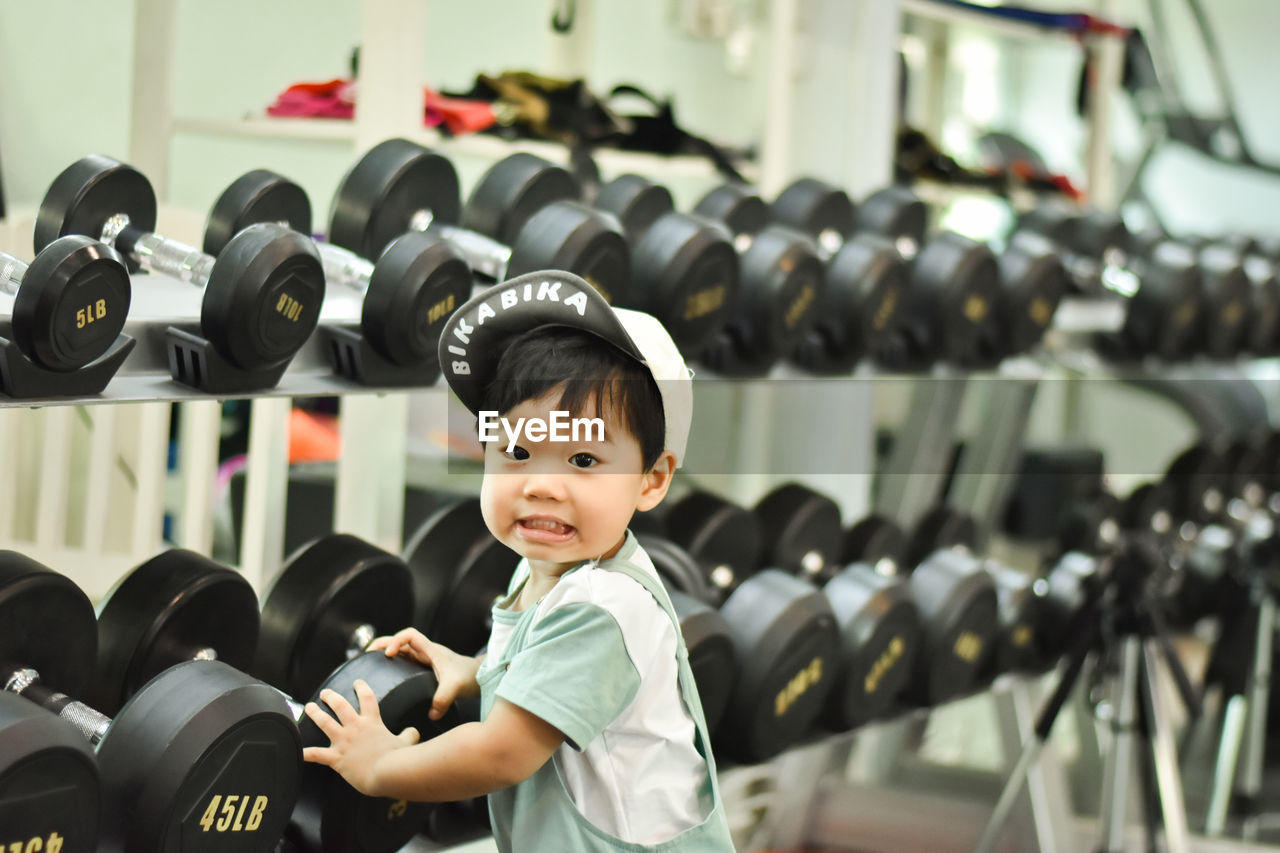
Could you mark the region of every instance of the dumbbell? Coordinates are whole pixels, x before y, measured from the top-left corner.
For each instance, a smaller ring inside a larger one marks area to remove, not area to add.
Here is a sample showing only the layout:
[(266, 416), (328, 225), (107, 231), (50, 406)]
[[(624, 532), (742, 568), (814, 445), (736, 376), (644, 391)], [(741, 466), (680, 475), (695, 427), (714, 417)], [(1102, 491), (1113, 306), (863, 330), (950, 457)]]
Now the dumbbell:
[(374, 146), (344, 176), (335, 195), (330, 218), (329, 241), (368, 258), (377, 257), (388, 243), (408, 231), (433, 231), (448, 240), (478, 275), (497, 282), (542, 269), (568, 270), (586, 279), (612, 303), (626, 304), (630, 288), (630, 261), (625, 239), (610, 218), (566, 198), (577, 197), (577, 183), (565, 169), (550, 172), (528, 181), (491, 170), (476, 185), (465, 207), (461, 205), (457, 174), (444, 156), (404, 139), (391, 139)]
[(100, 358), (116, 341), (125, 324), (131, 297), (130, 277), (121, 257), (114, 249), (83, 236), (71, 235), (53, 240), (39, 252), (29, 265), (11, 255), (0, 253), (0, 291), (14, 297), (9, 324), (14, 342), (28, 359), (49, 370), (62, 372), (77, 370)]
[(655, 565), (677, 590), (717, 606), (729, 627), (737, 661), (736, 676), (727, 710), (717, 730), (716, 749), (737, 761), (764, 762), (808, 733), (824, 707), (835, 679), (840, 640), (836, 616), (829, 601), (809, 584), (778, 568), (757, 569), (759, 535), (736, 537), (735, 531), (754, 531), (757, 523), (749, 511), (707, 492), (693, 491), (675, 504), (664, 516), (671, 541), (685, 547), (676, 537), (690, 544), (683, 571), (674, 571), (655, 556)]
[(1223, 240), (1222, 245), (1235, 254), (1251, 283), (1249, 302), (1249, 317), (1245, 348), (1250, 353), (1258, 357), (1272, 356), (1280, 351), (1280, 261), (1267, 256), (1257, 241), (1251, 239)]
[(166, 670), (143, 686), (112, 718), (64, 694), (64, 689), (76, 689), (94, 673), (98, 629), (89, 599), (69, 579), (16, 552), (0, 552), (0, 657), (4, 662), (3, 687), (56, 713), (95, 747), (103, 791), (102, 823), (98, 851), (139, 851), (185, 849), (272, 851), (293, 806), (301, 771), (300, 737), (293, 717), (280, 693), (216, 660), (193, 660)]
[(1126, 303), (1122, 328), (1117, 332), (1101, 336), (1098, 342), (1100, 350), (1108, 356), (1124, 359), (1137, 359), (1152, 357), (1169, 362), (1185, 360), (1199, 348), (1199, 339), (1207, 306), (1204, 294), (1204, 280), (1195, 254), (1188, 246), (1168, 240), (1158, 239), (1150, 243), (1138, 243), (1128, 262), (1128, 270), (1116, 274), (1112, 290)]
[(408, 539), (402, 555), (414, 578), (413, 610), (409, 624), (416, 626), (433, 641), (464, 654), (474, 654), (487, 644), (490, 631), (492, 605), (508, 588), (520, 557), (492, 536), (484, 522), (479, 498), (440, 494), (436, 505)]
[(1114, 285), (1114, 278), (1117, 272), (1127, 269), (1136, 245), (1132, 234), (1118, 214), (1093, 208), (1083, 208), (1064, 202), (1053, 201), (1043, 203), (1019, 215), (1015, 231), (1037, 233), (1053, 242), (1058, 247), (1074, 293), (1097, 296)]
[(935, 705), (957, 697), (979, 685), (985, 671), (984, 667), (998, 638), (999, 608), (994, 582), (979, 559), (963, 548), (933, 547), (933, 539), (942, 537), (926, 517), (908, 537), (894, 521), (874, 513), (851, 526), (846, 534), (842, 561), (870, 564), (884, 575), (908, 577), (912, 596), (920, 613), (921, 637), (911, 675), (901, 697), (917, 705)]
[(716, 733), (728, 710), (737, 674), (737, 665), (731, 629), (722, 614), (707, 601), (699, 567), (686, 552), (670, 540), (654, 535), (640, 535), (638, 540), (663, 580), (678, 620), (701, 703), (706, 726), (713, 743), (717, 743)]
[(1094, 209), (1082, 210), (1064, 203), (1041, 205), (1019, 217), (1016, 233), (1036, 233), (1050, 240), (1059, 250), (1073, 290), (1083, 295), (1116, 297), (1125, 303), (1122, 327), (1099, 336), (1099, 346), (1106, 355), (1119, 358), (1144, 358), (1151, 355), (1168, 362), (1189, 356), (1200, 319), (1201, 281), (1194, 255), (1188, 247), (1169, 243), (1162, 236), (1132, 234), (1118, 214)]
[(821, 718), (826, 725), (838, 731), (848, 730), (887, 713), (909, 678), (920, 635), (919, 615), (905, 582), (880, 574), (868, 563), (841, 564), (845, 536), (839, 507), (832, 499), (795, 482), (780, 486), (766, 494), (752, 510), (761, 527), (764, 546), (760, 565), (780, 568), (820, 586), (835, 612), (840, 629), (840, 652), (833, 686)]
[(716, 371), (728, 375), (755, 375), (767, 372), (773, 364), (795, 351), (818, 319), (825, 295), (825, 269), (815, 241), (798, 231), (771, 223), (767, 206), (761, 198), (740, 185), (726, 184), (704, 197), (695, 207), (693, 213), (726, 225), (740, 254), (740, 277), (737, 295), (726, 308), (727, 323), (704, 351), (695, 357)]
[(1227, 246), (1215, 244), (1201, 246), (1197, 257), (1203, 278), (1203, 292), (1205, 303), (1202, 309), (1197, 350), (1211, 359), (1220, 360), (1235, 359), (1246, 349), (1252, 324), (1251, 313), (1254, 302), (1254, 285), (1239, 254)]
[(95, 154), (77, 161), (57, 176), (40, 204), (35, 227), (35, 248), (39, 252), (62, 235), (80, 234), (98, 239), (121, 253), (130, 269), (165, 274), (204, 289), (200, 321), (201, 333), (228, 362), (245, 371), (264, 369), (289, 361), (308, 338), (317, 323), (324, 292), (324, 276), (313, 241), (282, 226), (264, 224), (240, 231), (217, 258), (154, 233), (157, 203), (152, 185), (140, 172), (124, 163)]
[(89, 853), (96, 850), (101, 804), (100, 782), (94, 752), (85, 740), (48, 712), (15, 695), (0, 690), (0, 850), (60, 851), (64, 853)]
[[(395, 365), (434, 363), (440, 330), (455, 308), (469, 297), (473, 283), (471, 269), (445, 238), (430, 232), (408, 232), (392, 240), (375, 260), (367, 259), (348, 249), (326, 242), (316, 243), (327, 284), (348, 287), (364, 294), (360, 323), (363, 336), (378, 353)], [(312, 213), (308, 196), (300, 186), (277, 173), (258, 168), (236, 179), (217, 199), (208, 217), (203, 246), (205, 252), (217, 256), (240, 231), (255, 223), (282, 223), (305, 235), (311, 235)]]
[[(864, 357), (879, 352), (887, 340), (898, 332), (910, 285), (909, 263), (916, 253), (925, 228), (925, 208), (909, 191), (894, 188), (875, 194), (861, 209), (841, 190), (814, 178), (801, 178), (785, 188), (768, 209), (773, 221), (813, 236), (826, 266), (826, 283), (817, 321), (790, 358), (799, 365), (817, 373), (846, 372)], [(715, 204), (716, 195), (727, 200), (727, 190), (720, 189), (702, 200), (704, 204)]]
[[(378, 629), (368, 624), (368, 611), (387, 611), (386, 618), (401, 627), (410, 595), (408, 570), (396, 557), (352, 536), (333, 534), (316, 541), (291, 560), (274, 584), (260, 617), (256, 595), (242, 574), (192, 552), (174, 548), (144, 563), (124, 577), (104, 603), (98, 621), (100, 642), (99, 676), (102, 692), (127, 694), (130, 685), (186, 665), (180, 661), (217, 659), (225, 666), (252, 668), (279, 676), (270, 692), (288, 699), (295, 740), (300, 736), (302, 746), (324, 746), (328, 740), (290, 697), (317, 697), (322, 689), (334, 689), (358, 707), (353, 685), (358, 678), (370, 683), (384, 721), (396, 731), (414, 725), (425, 740), (452, 725), (453, 716), (434, 722), (426, 716), (437, 684), (430, 670), (407, 660), (362, 650)], [(295, 782), (297, 808), (267, 808), (279, 830), (265, 849), (272, 849), (281, 835), (302, 850), (397, 851), (418, 831), (432, 806), (360, 795), (328, 768), (307, 764)], [(251, 779), (265, 771), (249, 750), (244, 750)], [(282, 674), (273, 667), (292, 654)]]
[[(661, 321), (681, 351), (692, 354), (703, 350), (724, 323), (727, 306), (733, 303), (739, 287), (739, 262), (727, 231), (719, 224), (697, 216), (677, 212), (669, 190), (642, 176), (627, 173), (601, 186), (593, 201), (594, 208), (612, 215), (619, 222), (630, 246), (631, 286), (629, 301), (616, 304), (650, 313)], [(563, 169), (537, 157), (523, 152), (509, 156), (494, 166), (487, 178), (513, 183), (551, 182), (538, 175)], [(561, 179), (554, 183), (566, 193), (570, 189), (570, 183)], [(581, 196), (580, 192), (564, 198), (571, 200)]]
[(762, 543), (759, 525), (751, 514), (735, 504), (707, 491), (692, 488), (680, 497), (670, 498), (651, 513), (661, 526), (660, 535), (671, 540), (689, 554), (699, 568), (699, 581), (682, 583), (680, 589), (718, 608), (758, 566)]
[(976, 552), (978, 533), (976, 520), (968, 513), (944, 503), (925, 514), (914, 529), (909, 553), (913, 559), (924, 560), (941, 551), (977, 560), (980, 567), (991, 579), (997, 598), (997, 629), (979, 677), (988, 679), (1004, 672), (1038, 672), (1052, 662), (1040, 654), (1041, 645), (1037, 640), (1043, 620), (1044, 597), (1049, 590), (1044, 578), (1014, 568), (992, 558), (979, 558)]
[[(770, 207), (775, 220), (813, 235), (827, 253), (853, 252), (854, 244), (864, 247), (854, 255), (866, 258), (867, 246), (889, 240), (912, 266), (908, 278), (897, 290), (880, 292), (863, 310), (870, 320), (890, 318), (885, 299), (901, 302), (894, 315), (878, 330), (872, 350), (880, 350), (881, 341), (891, 336), (899, 323), (910, 317), (908, 346), (916, 351), (915, 361), (947, 360), (960, 366), (981, 366), (1024, 351), (1038, 342), (1049, 325), (1065, 287), (1065, 275), (1050, 245), (1034, 239), (1012, 241), (999, 258), (995, 287), (983, 288), (983, 282), (966, 277), (976, 273), (974, 265), (985, 268), (982, 245), (945, 232), (937, 249), (925, 242), (926, 207), (908, 188), (892, 186), (873, 193), (858, 206), (844, 190), (814, 178), (800, 178), (784, 189)], [(865, 275), (868, 268), (846, 266), (847, 271)], [(877, 282), (883, 287), (883, 280), (864, 280), (863, 288)], [(834, 275), (840, 268), (833, 259), (830, 270)], [(924, 287), (927, 298), (914, 293)], [(967, 333), (975, 336), (964, 344)]]

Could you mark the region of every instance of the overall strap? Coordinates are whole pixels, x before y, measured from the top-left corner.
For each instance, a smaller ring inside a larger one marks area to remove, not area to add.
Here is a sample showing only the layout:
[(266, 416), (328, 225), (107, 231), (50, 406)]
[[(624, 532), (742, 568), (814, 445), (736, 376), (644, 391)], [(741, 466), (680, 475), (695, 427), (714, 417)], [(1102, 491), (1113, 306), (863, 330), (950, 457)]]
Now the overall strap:
[[(647, 590), (671, 620), (677, 640), (678, 678), (682, 697), (694, 720), (699, 740), (697, 747), (706, 760), (712, 777), (716, 771), (709, 735), (689, 660), (688, 653), (680, 627), (679, 619), (675, 612), (665, 588), (657, 578), (637, 567), (624, 563), (596, 568), (620, 572), (634, 580)], [(716, 805), (720, 804), (717, 786), (715, 792)]]

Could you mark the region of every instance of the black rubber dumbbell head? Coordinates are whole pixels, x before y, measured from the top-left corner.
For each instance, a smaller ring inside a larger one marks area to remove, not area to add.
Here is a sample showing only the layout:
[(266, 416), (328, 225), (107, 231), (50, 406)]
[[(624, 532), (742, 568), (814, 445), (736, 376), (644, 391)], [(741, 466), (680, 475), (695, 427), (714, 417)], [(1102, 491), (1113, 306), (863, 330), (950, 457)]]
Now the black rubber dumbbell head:
[(819, 584), (827, 582), (842, 566), (840, 559), (844, 535), (839, 505), (829, 497), (798, 483), (788, 483), (771, 490), (756, 504), (753, 513), (760, 526), (762, 543), (761, 566), (778, 568)]
[(892, 241), (905, 258), (911, 259), (923, 244), (929, 211), (923, 201), (908, 188), (899, 186), (890, 186), (872, 193), (858, 207), (857, 226), (858, 232), (877, 234)]
[(582, 190), (571, 172), (527, 152), (518, 152), (507, 157), (492, 166), (482, 177), (470, 195), (462, 214), (462, 226), (491, 237), (511, 247), (524, 230), (530, 218), (552, 202), (579, 199)]
[(1054, 245), (1049, 239), (1030, 231), (1021, 231), (1014, 234), (999, 260), (1000, 277), (1004, 293), (1000, 301), (1000, 325), (1003, 348), (1006, 354), (1018, 354), (1028, 350), (1040, 341), (1051, 324), (1058, 305), (1068, 288), (1067, 272)]
[(906, 313), (907, 327), (913, 338), (913, 347), (922, 361), (942, 360), (962, 368), (984, 363), (983, 344), (994, 337), (993, 329), (998, 315), (998, 301), (1001, 295), (997, 261), (988, 247), (953, 232), (943, 232), (925, 244), (913, 262), (909, 304)]
[(633, 174), (624, 174), (603, 185), (594, 201), (595, 207), (616, 217), (621, 224), (628, 239), (634, 243), (653, 225), (662, 217), (674, 211), (675, 205), (669, 190), (648, 178)]
[(311, 696), (329, 673), (359, 648), (353, 648), (358, 626), (368, 626), (367, 637), (360, 637), (361, 645), (379, 635), (391, 634), (411, 623), (413, 599), (411, 572), (401, 559), (375, 546), (347, 534), (332, 534), (313, 541), (291, 556), (268, 592), (261, 613), (260, 638), (252, 670), (254, 675), (294, 697)]
[(86, 701), (105, 714), (113, 714), (145, 684), (173, 664), (213, 650), (218, 660), (245, 672), (253, 663), (259, 632), (259, 613), (256, 593), (242, 574), (187, 549), (171, 549), (145, 562), (122, 577), (100, 605), (98, 619), (98, 657), (92, 691), (86, 694)]
[(404, 139), (389, 139), (373, 147), (345, 174), (335, 194), (329, 224), (329, 240), (368, 259), (376, 259), (391, 241), (412, 230), (421, 230), (422, 213), (429, 212), (432, 223), (451, 225), (459, 223), (461, 203), (457, 174), (449, 160), (436, 152)]
[[(48, 189), (38, 210), (34, 233), (34, 247), (37, 254), (59, 237), (74, 234), (100, 239), (109, 220), (118, 215), (127, 216), (131, 227), (143, 232), (155, 232), (157, 217), (157, 201), (151, 184), (141, 172), (121, 162), (102, 155), (89, 155), (70, 165), (57, 176)], [(131, 273), (139, 269), (137, 260), (125, 256)]]
[(233, 237), (250, 225), (261, 223), (280, 223), (309, 236), (312, 232), (312, 209), (308, 196), (301, 186), (275, 172), (264, 169), (255, 169), (244, 174), (231, 183), (216, 199), (207, 218), (202, 251), (215, 256), (221, 254)]
[(756, 375), (764, 372), (781, 358), (796, 349), (816, 320), (825, 284), (824, 266), (811, 239), (789, 228), (771, 225), (756, 234), (747, 250), (741, 257), (741, 278), (737, 298), (730, 309), (728, 326), (702, 357), (709, 367), (727, 375)]
[(656, 221), (631, 249), (632, 306), (659, 318), (682, 353), (693, 353), (704, 349), (724, 323), (727, 312), (736, 299), (740, 285), (739, 260), (727, 231), (714, 223), (681, 213), (669, 213)]
[(1202, 308), (1203, 278), (1194, 254), (1187, 246), (1163, 240), (1151, 247), (1149, 257), (1133, 265), (1140, 284), (1127, 309), (1122, 334), (1124, 348), (1138, 357), (1153, 356), (1165, 361), (1176, 361), (1187, 357), (1194, 347)]
[(846, 192), (817, 178), (800, 178), (788, 185), (769, 206), (774, 222), (794, 228), (815, 238), (823, 249), (833, 254), (854, 232), (857, 221), (856, 205)]
[(291, 358), (311, 335), (317, 325), (324, 296), (324, 272), (314, 243), (310, 238), (279, 224), (258, 224), (241, 231), (228, 244), (213, 267), (202, 300), (201, 331), (229, 361), (243, 369), (250, 370), (273, 366)]
[(561, 200), (549, 203), (527, 217), (513, 244), (508, 273), (509, 278), (548, 269), (569, 271), (586, 280), (610, 303), (623, 307), (631, 305), (631, 264), (629, 248), (616, 220), (577, 201)]
[(112, 346), (123, 329), (131, 302), (131, 287), (128, 269), (119, 253), (94, 239), (78, 235), (69, 235), (52, 240), (32, 261), (14, 298), (12, 320), (14, 341), (31, 360), (50, 370), (71, 371), (92, 363)]
[(887, 238), (874, 235), (858, 234), (844, 244), (828, 264), (822, 300), (815, 325), (797, 347), (792, 357), (796, 364), (816, 373), (843, 373), (849, 371), (864, 357), (880, 350), (891, 337), (898, 333), (908, 298), (909, 269), (897, 248)]
[(96, 849), (102, 798), (100, 781), (93, 749), (82, 737), (57, 716), (21, 697), (0, 691), (0, 822), (9, 837), (23, 840), (13, 849), (51, 851), (90, 851)]
[(1252, 283), (1245, 271), (1241, 257), (1229, 248), (1219, 245), (1208, 245), (1199, 252), (1199, 261), (1203, 276), (1205, 305), (1201, 315), (1200, 349), (1211, 358), (1221, 360), (1236, 358), (1245, 347), (1249, 330), (1250, 310), (1252, 302)]
[(757, 193), (742, 185), (729, 183), (713, 189), (698, 202), (693, 209), (694, 213), (725, 224), (738, 242), (740, 249), (745, 247), (745, 242), (765, 228), (772, 221), (769, 206)]
[(437, 642), (468, 654), (474, 653), (487, 642), (493, 602), (505, 593), (519, 560), (518, 555), (494, 538), (485, 524), (479, 499), (472, 497), (439, 495), (439, 504), (413, 533), (404, 549), (404, 559), (413, 574), (415, 603), (412, 623)]

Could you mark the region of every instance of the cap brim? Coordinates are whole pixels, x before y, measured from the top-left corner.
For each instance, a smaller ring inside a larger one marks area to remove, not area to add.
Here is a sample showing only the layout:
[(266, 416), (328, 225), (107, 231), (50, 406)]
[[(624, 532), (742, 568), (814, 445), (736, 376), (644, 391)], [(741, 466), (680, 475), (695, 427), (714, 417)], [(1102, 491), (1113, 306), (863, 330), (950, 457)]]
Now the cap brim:
[(474, 413), (479, 411), (485, 389), (494, 376), (499, 361), (509, 340), (527, 331), (544, 326), (561, 326), (582, 330), (595, 335), (643, 364), (646, 360), (608, 303), (593, 287), (580, 277), (566, 271), (539, 271), (514, 278), (476, 294), (456, 311), (445, 324), (438, 345), (439, 360), (446, 381), (463, 404)]

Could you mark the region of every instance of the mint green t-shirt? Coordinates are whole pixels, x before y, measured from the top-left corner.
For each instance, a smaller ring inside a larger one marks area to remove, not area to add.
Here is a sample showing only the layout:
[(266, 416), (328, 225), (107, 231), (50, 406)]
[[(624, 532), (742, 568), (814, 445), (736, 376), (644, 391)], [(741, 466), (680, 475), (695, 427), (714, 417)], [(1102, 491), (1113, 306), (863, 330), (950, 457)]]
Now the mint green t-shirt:
[(566, 573), (538, 604), (520, 612), (507, 607), (529, 571), (525, 562), (517, 569), (507, 598), (495, 606), (488, 656), (478, 675), (484, 716), (499, 697), (538, 716), (564, 733), (566, 741), (540, 770), (524, 782), (489, 796), (494, 835), (500, 850), (604, 851), (608, 850), (729, 851), (733, 849), (720, 801), (700, 703), (674, 612), (649, 558), (630, 533), (615, 558), (584, 564)]

